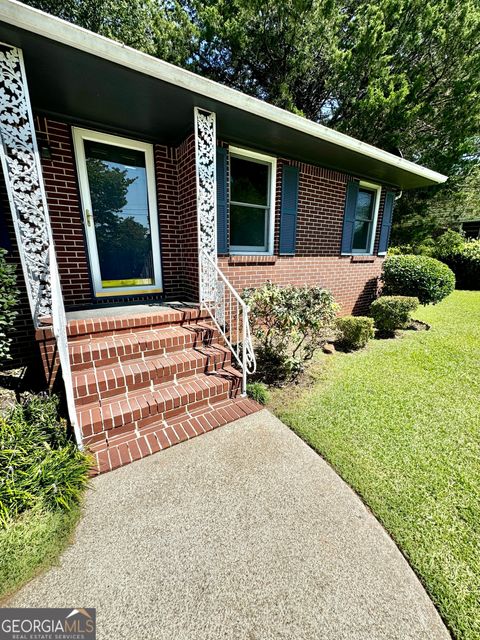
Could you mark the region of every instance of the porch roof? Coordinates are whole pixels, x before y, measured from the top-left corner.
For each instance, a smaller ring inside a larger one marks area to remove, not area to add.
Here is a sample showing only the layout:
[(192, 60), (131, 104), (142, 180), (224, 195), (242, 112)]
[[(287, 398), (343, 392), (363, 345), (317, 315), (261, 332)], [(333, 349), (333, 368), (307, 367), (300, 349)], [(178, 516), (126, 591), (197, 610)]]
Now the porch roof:
[(178, 143), (193, 127), (193, 106), (217, 112), (217, 136), (228, 142), (327, 167), (371, 179), (406, 190), (445, 182), (446, 176), (227, 87), (93, 33), (13, 0), (0, 0), (0, 41), (22, 48), (33, 109), (38, 112), (60, 117), (73, 122), (168, 144)]

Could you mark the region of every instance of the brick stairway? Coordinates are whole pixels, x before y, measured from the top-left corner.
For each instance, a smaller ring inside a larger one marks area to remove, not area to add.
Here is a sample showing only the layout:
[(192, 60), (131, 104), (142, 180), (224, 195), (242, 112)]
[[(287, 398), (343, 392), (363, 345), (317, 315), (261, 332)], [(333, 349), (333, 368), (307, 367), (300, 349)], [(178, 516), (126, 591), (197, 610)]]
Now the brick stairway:
[(161, 310), (141, 315), (104, 317), (87, 320), (71, 320), (68, 324), (69, 344), (76, 409), (85, 445), (94, 454), (97, 463), (96, 474), (119, 467), (254, 412), (261, 407), (254, 402), (241, 396), (241, 374), (232, 365), (230, 351), (222, 344), (218, 331), (198, 308), (182, 309)]

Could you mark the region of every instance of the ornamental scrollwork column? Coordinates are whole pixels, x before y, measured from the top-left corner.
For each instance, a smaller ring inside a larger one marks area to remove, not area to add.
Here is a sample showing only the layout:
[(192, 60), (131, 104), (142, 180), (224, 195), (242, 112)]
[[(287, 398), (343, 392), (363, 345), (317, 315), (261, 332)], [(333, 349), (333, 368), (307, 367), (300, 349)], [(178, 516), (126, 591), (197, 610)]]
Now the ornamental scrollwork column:
[[(200, 302), (215, 301), (217, 294), (217, 274), (214, 266), (211, 261), (216, 265), (217, 260), (216, 239), (216, 121), (214, 113), (195, 108), (195, 142), (198, 231), (198, 241), (200, 277)], [(212, 260), (202, 259), (202, 254), (207, 256)]]
[(46, 199), (24, 66), (21, 49), (5, 44), (0, 44), (0, 157), (23, 270), (34, 323), (38, 326), (42, 317), (51, 315), (51, 295), (48, 250), (52, 240)]

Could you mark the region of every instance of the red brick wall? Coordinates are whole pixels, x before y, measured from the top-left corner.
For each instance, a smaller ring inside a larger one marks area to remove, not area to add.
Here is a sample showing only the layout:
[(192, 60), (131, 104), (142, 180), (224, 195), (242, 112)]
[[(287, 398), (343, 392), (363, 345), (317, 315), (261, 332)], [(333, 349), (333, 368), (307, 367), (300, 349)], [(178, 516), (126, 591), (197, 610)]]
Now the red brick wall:
[(83, 306), (91, 301), (91, 291), (89, 270), (79, 198), (78, 186), (71, 134), (71, 129), (69, 125), (40, 117), (36, 121), (38, 143), (48, 140), (51, 150), (51, 159), (42, 159), (42, 168), (53, 236), (56, 248), (57, 258), (64, 298), (65, 306)]
[[(340, 255), (346, 185), (349, 178), (346, 174), (294, 161), (279, 159), (277, 163), (275, 236), (274, 241), (274, 256), (223, 256), (219, 258), (219, 264), (235, 287), (240, 291), (246, 287), (258, 286), (268, 280), (279, 284), (310, 285), (319, 285), (330, 289), (341, 306), (341, 313), (361, 313), (366, 311), (376, 291), (383, 258), (376, 255), (381, 223), (385, 193), (382, 191), (373, 257), (353, 257)], [(299, 167), (299, 203), (298, 208), (296, 250), (295, 256), (278, 256), (279, 242), (282, 168), (284, 164), (291, 164)]]
[(157, 144), (154, 149), (157, 187), (157, 207), (159, 215), (159, 227), (161, 247), (162, 275), (163, 288), (166, 296), (174, 296), (183, 290), (183, 278), (182, 271), (179, 267), (179, 246), (178, 237), (179, 233), (178, 184), (176, 149)]
[(178, 176), (178, 203), (181, 234), (181, 243), (177, 234), (176, 240), (177, 250), (182, 257), (183, 293), (184, 299), (198, 301), (198, 235), (196, 201), (195, 139), (193, 133), (177, 148)]

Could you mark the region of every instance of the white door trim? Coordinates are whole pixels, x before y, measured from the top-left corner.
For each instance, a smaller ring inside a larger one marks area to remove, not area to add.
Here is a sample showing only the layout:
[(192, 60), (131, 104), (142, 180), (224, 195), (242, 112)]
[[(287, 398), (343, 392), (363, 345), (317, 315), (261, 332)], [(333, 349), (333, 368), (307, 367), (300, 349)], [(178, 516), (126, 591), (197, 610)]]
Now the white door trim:
[[(82, 216), (86, 233), (87, 245), (95, 297), (112, 297), (124, 295), (155, 293), (162, 292), (162, 282), (158, 217), (156, 201), (155, 171), (153, 145), (113, 135), (76, 127), (72, 127), (73, 140), (80, 191), (82, 210)], [(95, 230), (91, 216), (93, 215), (86, 163), (83, 140), (90, 140), (116, 146), (142, 151), (145, 155), (148, 203), (154, 273), (154, 284), (129, 287), (103, 287), (101, 277)], [(87, 210), (90, 214), (90, 221), (87, 215)]]

